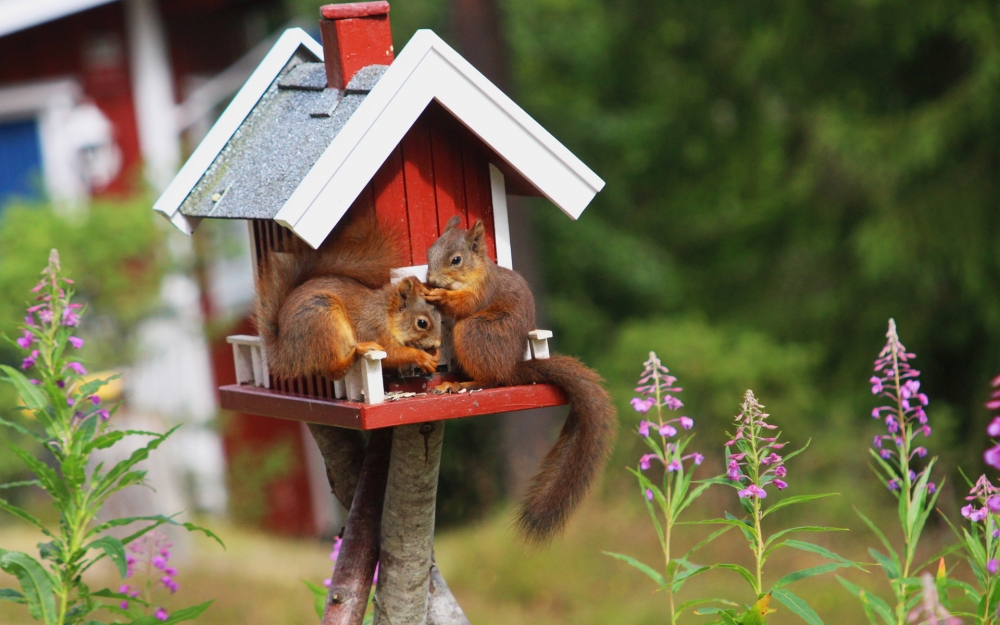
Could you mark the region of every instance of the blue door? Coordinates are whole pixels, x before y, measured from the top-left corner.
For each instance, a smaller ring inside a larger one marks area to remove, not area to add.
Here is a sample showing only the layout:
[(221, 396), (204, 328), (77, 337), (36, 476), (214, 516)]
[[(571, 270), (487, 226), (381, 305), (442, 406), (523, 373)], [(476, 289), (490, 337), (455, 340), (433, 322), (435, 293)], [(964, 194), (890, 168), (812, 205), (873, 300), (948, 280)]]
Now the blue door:
[(38, 199), (41, 189), (41, 152), (37, 121), (33, 119), (10, 122), (0, 122), (0, 209), (10, 200), (16, 197), (31, 199)]

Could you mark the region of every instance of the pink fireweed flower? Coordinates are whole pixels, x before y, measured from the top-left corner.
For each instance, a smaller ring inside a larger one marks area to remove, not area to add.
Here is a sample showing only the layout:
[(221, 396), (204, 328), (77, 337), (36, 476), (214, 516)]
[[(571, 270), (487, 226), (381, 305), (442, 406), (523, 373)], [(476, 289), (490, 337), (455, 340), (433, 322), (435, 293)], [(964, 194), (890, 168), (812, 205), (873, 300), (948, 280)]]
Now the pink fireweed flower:
[(682, 471), (686, 460), (692, 460), (696, 466), (702, 463), (704, 457), (696, 453), (683, 455), (684, 449), (690, 439), (678, 438), (678, 425), (685, 430), (693, 428), (694, 420), (687, 416), (666, 419), (663, 410), (676, 410), (684, 404), (672, 394), (682, 391), (681, 387), (675, 386), (677, 380), (660, 361), (654, 352), (650, 352), (649, 357), (643, 364), (644, 368), (635, 390), (641, 396), (630, 399), (635, 410), (645, 415), (656, 415), (653, 420), (641, 419), (638, 426), (638, 434), (644, 438), (649, 438), (653, 432), (659, 435), (660, 440), (654, 439), (646, 442), (653, 446), (656, 453), (643, 455), (638, 462), (640, 471), (650, 470), (653, 457), (662, 463), (667, 474)]
[[(908, 497), (911, 493), (903, 493), (905, 486), (912, 489), (914, 478), (906, 479), (911, 472), (910, 463), (918, 458), (925, 458), (929, 451), (923, 446), (915, 446), (915, 438), (919, 433), (928, 438), (932, 433), (924, 407), (930, 403), (927, 395), (920, 390), (919, 371), (912, 368), (910, 362), (916, 355), (908, 352), (900, 341), (894, 320), (890, 319), (886, 336), (886, 342), (874, 363), (874, 376), (869, 380), (874, 394), (889, 401), (889, 405), (884, 405), (873, 409), (871, 415), (876, 418), (883, 418), (888, 435), (873, 437), (873, 452), (884, 460), (897, 459), (896, 463), (883, 464), (881, 468), (889, 474), (885, 476), (889, 489)], [(887, 449), (892, 444), (895, 449)]]
[(935, 483), (933, 482), (928, 482), (927, 485), (927, 489), (928, 493), (933, 495), (937, 492), (937, 488)]
[(73, 361), (66, 364), (66, 368), (71, 370), (75, 373), (82, 376), (87, 374), (86, 370), (81, 363)]
[(990, 559), (987, 564), (987, 569), (990, 574), (997, 574), (1000, 569), (1000, 562), (996, 559)]
[(169, 616), (165, 609), (161, 607), (156, 610), (154, 614), (155, 618), (161, 621), (168, 621)]
[[(780, 490), (789, 487), (783, 479), (787, 474), (782, 457), (774, 452), (786, 444), (779, 442), (778, 435), (770, 436), (768, 431), (778, 428), (767, 421), (769, 416), (751, 391), (747, 390), (740, 414), (735, 417), (736, 431), (727, 445), (736, 447), (737, 452), (728, 456), (727, 477), (740, 485), (734, 484), (740, 498), (756, 497), (761, 500), (767, 496), (764, 486), (771, 482)], [(746, 487), (742, 486), (746, 479)]]
[(84, 339), (74, 336), (68, 337), (68, 341), (74, 348), (79, 349), (83, 347), (84, 343)]
[(25, 330), (22, 336), (17, 339), (16, 342), (20, 348), (27, 350), (35, 340), (34, 334), (30, 330)]
[(22, 362), (21, 368), (25, 370), (29, 369), (36, 364), (37, 359), (39, 356), (39, 350), (33, 350), (28, 357), (24, 358)]
[(761, 498), (761, 499), (766, 498), (767, 494), (763, 489), (751, 483), (747, 488), (742, 490), (738, 491), (738, 497), (743, 498), (752, 497), (750, 496)]
[(105, 409), (101, 409), (96, 411), (96, 413), (102, 421), (108, 421), (111, 415), (109, 411)]
[(652, 501), (654, 497), (653, 491), (652, 490), (647, 488), (645, 491), (645, 496), (648, 501)]
[(655, 398), (631, 398), (631, 404), (636, 411), (643, 414), (649, 411), (655, 402)]
[(96, 395), (91, 395), (89, 398), (93, 405), (98, 405), (102, 402), (99, 396), (95, 394)]

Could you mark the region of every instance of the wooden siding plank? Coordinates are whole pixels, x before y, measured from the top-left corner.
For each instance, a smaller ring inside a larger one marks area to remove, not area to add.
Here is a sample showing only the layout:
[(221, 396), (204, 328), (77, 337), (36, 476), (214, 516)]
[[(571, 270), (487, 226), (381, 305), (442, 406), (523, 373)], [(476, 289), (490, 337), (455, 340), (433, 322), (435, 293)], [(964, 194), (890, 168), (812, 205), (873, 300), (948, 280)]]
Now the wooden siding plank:
[(495, 233), (493, 216), (491, 188), (487, 162), (469, 132), (464, 131), (462, 145), (466, 197), (467, 205), (468, 222), (471, 226), (478, 220), (482, 220), (486, 231), (487, 252), (491, 259), (496, 260)]
[(397, 146), (376, 173), (372, 182), (374, 193), (376, 213), (381, 223), (395, 231), (396, 235), (403, 243), (401, 247), (405, 257), (405, 265), (414, 265), (412, 254), (407, 212), (407, 202), (403, 168), (402, 152), (401, 147)]
[(465, 192), (464, 165), (462, 157), (461, 137), (457, 130), (456, 123), (446, 111), (437, 106), (429, 109), (430, 117), (431, 143), (436, 197), (438, 232), (443, 232), (447, 223), (455, 215), (461, 219), (460, 226), (465, 229), (468, 225), (467, 210)]
[(426, 250), (438, 238), (436, 199), (429, 124), (426, 113), (418, 119), (404, 137), (402, 142), (403, 164), (407, 209), (413, 265), (427, 264)]

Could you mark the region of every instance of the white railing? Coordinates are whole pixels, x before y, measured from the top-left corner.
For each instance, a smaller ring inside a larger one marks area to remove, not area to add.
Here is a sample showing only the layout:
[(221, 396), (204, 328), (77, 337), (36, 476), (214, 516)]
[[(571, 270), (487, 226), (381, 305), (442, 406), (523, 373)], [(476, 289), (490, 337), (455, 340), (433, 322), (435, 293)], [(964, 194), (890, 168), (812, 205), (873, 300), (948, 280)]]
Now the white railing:
[[(374, 404), (382, 403), (385, 399), (381, 361), (387, 356), (385, 351), (371, 351), (356, 360), (343, 379), (334, 381), (334, 394), (335, 398)], [(265, 388), (271, 387), (266, 356), (260, 337), (245, 335), (227, 336), (227, 342), (233, 345), (235, 368), (238, 383)], [(529, 333), (523, 360), (538, 359), (546, 359), (550, 356), (548, 341), (554, 334), (549, 330), (534, 330)]]

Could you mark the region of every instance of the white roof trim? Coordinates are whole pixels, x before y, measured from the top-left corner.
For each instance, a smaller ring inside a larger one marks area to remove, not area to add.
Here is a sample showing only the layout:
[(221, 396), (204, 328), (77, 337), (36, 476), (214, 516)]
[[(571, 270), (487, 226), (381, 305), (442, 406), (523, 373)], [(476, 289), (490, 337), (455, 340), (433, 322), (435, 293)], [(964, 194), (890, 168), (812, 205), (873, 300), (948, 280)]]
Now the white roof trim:
[(326, 237), (432, 99), (438, 101), (511, 165), (529, 182), (572, 218), (576, 219), (605, 184), (601, 179), (469, 63), (430, 30), (419, 30), (412, 38), (276, 215), (275, 220), (288, 227), (313, 247), (317, 247)]
[(190, 234), (199, 220), (189, 218), (179, 213), (180, 206), (281, 71), (296, 52), (303, 47), (319, 61), (323, 60), (322, 46), (300, 28), (290, 28), (283, 33), (227, 107), (220, 117), (154, 205), (154, 210), (160, 212), (185, 233)]
[(0, 37), (23, 30), (114, 1), (115, 0), (2, 0), (0, 4)]

